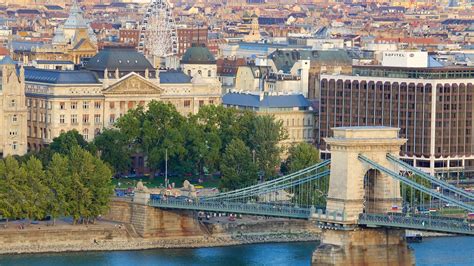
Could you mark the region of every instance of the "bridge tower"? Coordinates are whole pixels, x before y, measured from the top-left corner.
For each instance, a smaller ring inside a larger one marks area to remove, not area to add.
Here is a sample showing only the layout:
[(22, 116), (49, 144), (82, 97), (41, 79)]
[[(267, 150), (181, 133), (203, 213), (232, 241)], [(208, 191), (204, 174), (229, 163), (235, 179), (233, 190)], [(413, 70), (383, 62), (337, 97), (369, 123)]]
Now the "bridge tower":
[(324, 228), (321, 237), (321, 244), (313, 254), (312, 265), (414, 265), (413, 256), (406, 243), (403, 230), (383, 228), (365, 228), (357, 226), (359, 215), (365, 212), (384, 213), (391, 211), (394, 204), (401, 207), (400, 187), (399, 181), (373, 169), (358, 158), (359, 154), (362, 154), (371, 160), (391, 170), (398, 171), (392, 163), (387, 160), (387, 152), (398, 156), (401, 147), (407, 140), (398, 137), (398, 128), (382, 127), (342, 127), (333, 129), (333, 136), (324, 140), (330, 145), (331, 155), (331, 163), (329, 187), (327, 203), (327, 212), (333, 212), (344, 213), (343, 220), (346, 230), (335, 230), (329, 226)]
[(344, 218), (345, 222), (354, 222), (355, 225), (360, 214), (365, 212), (384, 213), (391, 211), (394, 205), (401, 207), (400, 186), (398, 181), (378, 171), (372, 169), (366, 164), (358, 159), (358, 154), (363, 154), (372, 160), (389, 169), (397, 171), (394, 167), (392, 163), (387, 160), (386, 155), (390, 153), (398, 156), (401, 146), (407, 141), (398, 137), (398, 129), (387, 127), (340, 127), (338, 128), (333, 128), (334, 136), (324, 140), (330, 145), (331, 155), (331, 161), (330, 180), (327, 204), (327, 209), (329, 212), (334, 211), (345, 213)]

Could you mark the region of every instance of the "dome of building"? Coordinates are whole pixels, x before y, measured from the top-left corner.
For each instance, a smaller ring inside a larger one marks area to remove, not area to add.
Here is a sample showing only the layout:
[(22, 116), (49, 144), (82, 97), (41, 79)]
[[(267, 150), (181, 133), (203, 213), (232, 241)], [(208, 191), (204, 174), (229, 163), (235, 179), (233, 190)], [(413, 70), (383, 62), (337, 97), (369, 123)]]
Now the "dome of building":
[(66, 21), (64, 25), (64, 28), (71, 29), (88, 28), (88, 26), (83, 16), (81, 11), (76, 2), (75, 1), (72, 7), (71, 6), (70, 14)]
[(104, 75), (105, 69), (109, 70), (109, 75), (113, 75), (114, 72), (118, 69), (120, 72), (120, 76), (126, 75), (131, 72), (137, 73), (143, 76), (147, 69), (152, 77), (155, 73), (155, 69), (151, 63), (146, 59), (144, 55), (138, 52), (132, 48), (106, 48), (102, 50), (89, 60), (85, 66), (86, 69), (97, 73), (101, 79)]
[(215, 64), (216, 60), (214, 56), (209, 50), (207, 47), (201, 46), (195, 46), (188, 48), (185, 53), (182, 57), (181, 62), (183, 64)]

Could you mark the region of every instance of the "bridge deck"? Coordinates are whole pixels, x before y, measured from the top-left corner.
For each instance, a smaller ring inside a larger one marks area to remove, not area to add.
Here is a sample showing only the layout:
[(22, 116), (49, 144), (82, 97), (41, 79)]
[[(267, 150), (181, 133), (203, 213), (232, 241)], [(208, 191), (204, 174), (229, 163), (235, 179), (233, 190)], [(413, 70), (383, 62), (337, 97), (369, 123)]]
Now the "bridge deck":
[(472, 223), (463, 219), (443, 217), (429, 216), (423, 215), (407, 216), (399, 214), (361, 214), (359, 218), (359, 224), (361, 225), (383, 227), (389, 227), (436, 232), (456, 234), (474, 235), (474, 222)]
[(310, 208), (297, 207), (293, 206), (258, 203), (223, 202), (210, 202), (202, 201), (200, 202), (196, 201), (166, 200), (150, 200), (149, 205), (154, 207), (176, 209), (202, 211), (216, 212), (227, 213), (246, 214), (263, 216), (284, 217), (288, 218), (307, 219), (310, 217)]

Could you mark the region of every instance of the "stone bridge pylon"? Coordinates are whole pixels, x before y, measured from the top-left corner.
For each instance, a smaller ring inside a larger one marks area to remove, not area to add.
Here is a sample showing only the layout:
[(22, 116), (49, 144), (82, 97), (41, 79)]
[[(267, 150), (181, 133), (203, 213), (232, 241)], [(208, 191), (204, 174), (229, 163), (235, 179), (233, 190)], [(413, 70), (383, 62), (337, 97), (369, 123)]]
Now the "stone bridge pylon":
[(330, 179), (327, 203), (327, 208), (328, 212), (335, 211), (344, 213), (345, 222), (352, 222), (356, 223), (360, 214), (365, 212), (382, 213), (392, 211), (393, 207), (401, 205), (400, 188), (399, 181), (385, 174), (373, 169), (368, 165), (357, 158), (361, 154), (387, 168), (398, 172), (395, 166), (387, 160), (386, 155), (390, 153), (398, 156), (401, 146), (407, 141), (398, 137), (399, 128), (383, 127), (340, 127), (338, 128), (333, 128), (334, 136), (324, 140), (329, 144), (331, 155), (331, 160)]
[(381, 127), (342, 127), (333, 129), (333, 137), (324, 139), (329, 145), (331, 153), (331, 164), (327, 208), (328, 212), (336, 211), (344, 213), (344, 223), (356, 225), (351, 230), (341, 230), (323, 229), (320, 245), (313, 254), (312, 265), (414, 265), (413, 255), (407, 246), (404, 236), (404, 230), (384, 228), (366, 228), (357, 226), (359, 215), (363, 213), (385, 213), (393, 210), (394, 205), (400, 206), (402, 202), (399, 181), (370, 167), (358, 158), (360, 154), (384, 167), (398, 172), (397, 167), (387, 160), (387, 153), (398, 155), (401, 147), (407, 140), (398, 137), (399, 128)]

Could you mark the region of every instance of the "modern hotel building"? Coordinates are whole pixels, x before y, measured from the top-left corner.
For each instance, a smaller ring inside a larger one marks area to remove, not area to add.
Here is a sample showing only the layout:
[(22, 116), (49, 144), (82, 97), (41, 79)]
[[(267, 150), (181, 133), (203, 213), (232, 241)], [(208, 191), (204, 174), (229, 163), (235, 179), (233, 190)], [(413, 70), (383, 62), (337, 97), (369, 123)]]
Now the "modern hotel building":
[(402, 159), (433, 174), (444, 175), (448, 174), (474, 175), (474, 127), (472, 121), (474, 114), (473, 98), (474, 94), (474, 67), (443, 66), (423, 52), (402, 52), (400, 53), (386, 53), (381, 65), (353, 66), (353, 75), (321, 75), (320, 84), (319, 128), (316, 138), (323, 157), (329, 157), (329, 151), (324, 139), (332, 134), (331, 128), (343, 126), (387, 126), (400, 128), (400, 137), (409, 139), (399, 153)]

